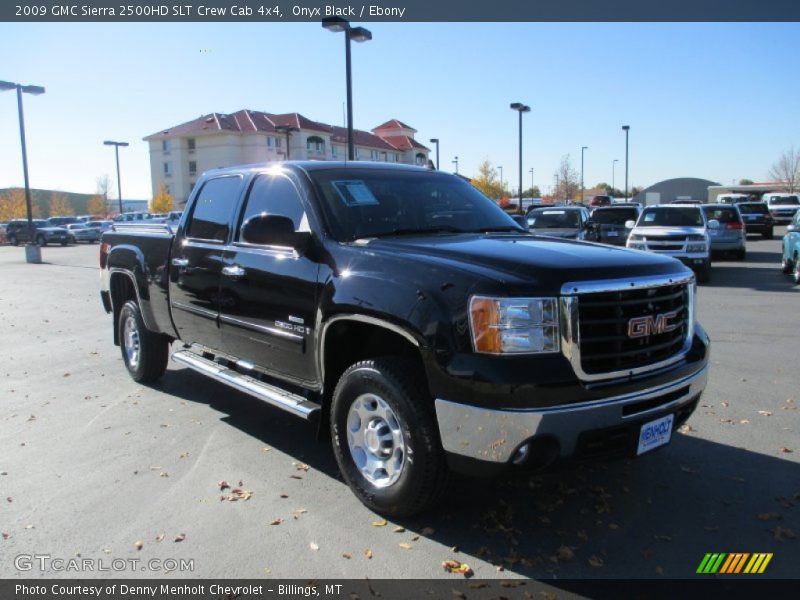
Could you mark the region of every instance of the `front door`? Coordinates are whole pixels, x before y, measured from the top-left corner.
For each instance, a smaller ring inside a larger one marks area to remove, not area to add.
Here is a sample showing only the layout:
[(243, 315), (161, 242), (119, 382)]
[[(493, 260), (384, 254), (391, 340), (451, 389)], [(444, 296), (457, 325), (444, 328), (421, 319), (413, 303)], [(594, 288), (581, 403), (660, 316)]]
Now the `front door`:
[(242, 185), (242, 176), (234, 175), (210, 179), (202, 185), (186, 224), (178, 232), (173, 243), (171, 256), (169, 293), (174, 324), (182, 341), (188, 344), (199, 344), (214, 349), (220, 349), (221, 342), (218, 322), (219, 312), (219, 286), (224, 254)]
[(317, 291), (318, 263), (291, 248), (249, 244), (240, 239), (241, 225), (253, 216), (264, 213), (289, 217), (293, 222), (297, 231), (308, 230), (308, 218), (297, 187), (286, 175), (263, 173), (253, 180), (231, 244), (225, 255), (220, 287), (220, 323), (223, 345), (228, 353), (262, 368), (270, 374), (304, 385), (312, 385), (316, 379), (312, 345)]

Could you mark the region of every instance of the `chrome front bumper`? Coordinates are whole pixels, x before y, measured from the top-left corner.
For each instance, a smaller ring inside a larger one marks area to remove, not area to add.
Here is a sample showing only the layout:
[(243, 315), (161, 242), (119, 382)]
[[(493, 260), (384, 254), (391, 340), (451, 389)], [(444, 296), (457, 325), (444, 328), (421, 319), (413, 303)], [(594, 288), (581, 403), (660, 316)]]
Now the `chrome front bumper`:
[[(513, 410), (491, 409), (467, 405), (436, 398), (435, 406), (443, 448), (449, 453), (483, 461), (498, 463), (508, 463), (518, 448), (535, 436), (550, 436), (559, 442), (559, 457), (566, 458), (575, 453), (578, 438), (581, 433), (646, 420), (650, 416), (676, 411), (696, 398), (705, 388), (708, 376), (708, 365), (693, 374), (669, 384), (628, 394), (580, 404), (533, 410)], [(649, 403), (639, 410), (633, 405), (662, 397), (668, 397), (680, 391), (680, 395), (653, 406)]]

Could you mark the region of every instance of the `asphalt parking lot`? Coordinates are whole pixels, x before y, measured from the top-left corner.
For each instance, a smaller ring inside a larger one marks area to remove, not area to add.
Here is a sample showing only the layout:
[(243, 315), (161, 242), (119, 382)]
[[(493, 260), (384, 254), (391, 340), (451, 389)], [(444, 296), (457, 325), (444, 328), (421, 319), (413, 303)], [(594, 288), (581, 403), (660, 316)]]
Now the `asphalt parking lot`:
[[(691, 578), (706, 552), (774, 552), (764, 577), (796, 577), (800, 548), (800, 394), (797, 374), (800, 292), (778, 268), (781, 228), (773, 241), (750, 237), (747, 262), (715, 261), (711, 283), (698, 289), (698, 316), (713, 340), (709, 386), (695, 414), (667, 448), (633, 461), (620, 461), (507, 480), (458, 480), (439, 511), (419, 518), (386, 523), (361, 505), (340, 479), (329, 444), (317, 442), (310, 425), (173, 364), (161, 382), (146, 388), (129, 379), (112, 339), (112, 323), (99, 304), (98, 246), (46, 247), (40, 266), (26, 265), (22, 248), (0, 247), (0, 543), (0, 577), (92, 577), (92, 573), (16, 568), (15, 556), (44, 553), (54, 558), (193, 560), (194, 571), (171, 571), (169, 577), (459, 578), (442, 570), (441, 561), (452, 558), (469, 564), (477, 577), (588, 578)], [(161, 577), (163, 572), (125, 570), (102, 576)], [(224, 481), (247, 492), (233, 502), (218, 483)]]

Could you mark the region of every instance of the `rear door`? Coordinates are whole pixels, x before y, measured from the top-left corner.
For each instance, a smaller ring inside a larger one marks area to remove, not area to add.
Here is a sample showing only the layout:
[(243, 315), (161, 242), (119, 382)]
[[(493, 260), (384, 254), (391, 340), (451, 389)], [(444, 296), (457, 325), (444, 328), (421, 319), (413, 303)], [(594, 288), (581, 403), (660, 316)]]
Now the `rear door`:
[(243, 179), (241, 175), (226, 175), (209, 179), (202, 186), (184, 226), (180, 228), (173, 243), (171, 256), (169, 294), (174, 324), (182, 341), (189, 344), (196, 343), (214, 349), (220, 349), (221, 343), (218, 321), (219, 313), (219, 285), (225, 247), (229, 240), (232, 223), (241, 192)]
[(310, 230), (306, 206), (301, 197), (301, 186), (284, 173), (263, 173), (256, 176), (248, 186), (249, 191), (239, 218), (233, 242), (226, 253), (220, 287), (220, 321), (223, 345), (227, 353), (251, 363), (271, 374), (304, 385), (313, 384), (317, 379), (312, 346), (317, 296), (318, 263), (291, 248), (249, 244), (240, 239), (241, 225), (253, 216), (264, 213), (289, 217), (298, 231)]

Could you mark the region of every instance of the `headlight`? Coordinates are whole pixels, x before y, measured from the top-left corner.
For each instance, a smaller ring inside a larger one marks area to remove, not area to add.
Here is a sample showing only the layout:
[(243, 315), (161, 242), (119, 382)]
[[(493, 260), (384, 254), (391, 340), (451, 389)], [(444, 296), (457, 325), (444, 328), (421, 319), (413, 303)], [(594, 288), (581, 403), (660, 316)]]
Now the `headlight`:
[(474, 350), (479, 353), (498, 354), (525, 354), (558, 352), (560, 348), (559, 338), (558, 303), (556, 298), (495, 298), (475, 296), (470, 299), (470, 324)]
[(646, 250), (647, 248), (646, 243), (642, 242), (631, 242), (629, 241), (626, 245), (628, 249)]
[(644, 236), (642, 235), (636, 234), (632, 234), (628, 237), (629, 241), (644, 241)]

